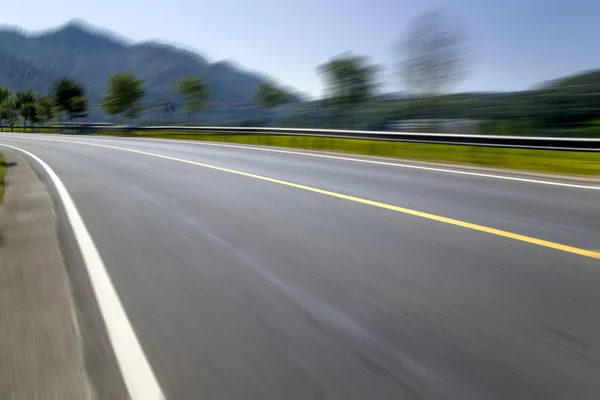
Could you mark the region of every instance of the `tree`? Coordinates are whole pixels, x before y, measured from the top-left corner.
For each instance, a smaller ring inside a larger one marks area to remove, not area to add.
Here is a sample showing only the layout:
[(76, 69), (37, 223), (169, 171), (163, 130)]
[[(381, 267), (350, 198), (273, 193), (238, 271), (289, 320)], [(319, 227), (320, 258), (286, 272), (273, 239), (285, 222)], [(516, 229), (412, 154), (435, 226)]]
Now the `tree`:
[(185, 108), (187, 117), (188, 125), (190, 124), (190, 117), (194, 114), (205, 108), (207, 104), (207, 100), (210, 95), (210, 93), (202, 80), (192, 76), (180, 78), (175, 87), (177, 93), (184, 97), (185, 103)]
[[(75, 118), (80, 118), (86, 116), (87, 106), (87, 100), (85, 99), (84, 92), (80, 84), (73, 80), (67, 78), (63, 78), (55, 82), (52, 95), (56, 108), (62, 116), (66, 116), (71, 120)], [(80, 108), (85, 105), (84, 109)]]
[(26, 130), (28, 120), (33, 123), (36, 118), (35, 101), (35, 97), (31, 90), (26, 89), (24, 90), (20, 90), (15, 93), (15, 106), (18, 113), (23, 119), (24, 123), (24, 130)]
[(87, 112), (88, 106), (87, 98), (82, 96), (76, 96), (71, 99), (71, 109), (69, 115), (69, 119), (78, 118), (83, 118), (87, 116)]
[(129, 72), (115, 74), (109, 78), (108, 84), (101, 107), (108, 115), (119, 115), (124, 116), (129, 119), (137, 118), (142, 110), (141, 101), (146, 92), (143, 86), (144, 80), (136, 78), (134, 74)]
[(322, 75), (327, 85), (325, 94), (327, 103), (341, 110), (349, 110), (363, 103), (371, 98), (375, 87), (374, 82), (377, 70), (375, 66), (369, 65), (367, 57), (357, 56), (350, 53), (346, 53), (331, 59), (326, 63), (317, 68)]
[(7, 121), (11, 127), (11, 131), (15, 130), (14, 129), (14, 123), (18, 117), (18, 110), (14, 96), (10, 96), (6, 98), (0, 105), (0, 118)]
[(426, 96), (442, 94), (466, 77), (466, 37), (462, 29), (449, 23), (449, 18), (440, 10), (433, 10), (424, 13), (412, 21), (407, 32), (398, 45), (397, 49), (401, 59), (400, 65), (400, 75), (404, 82), (407, 91)]
[[(0, 87), (0, 106), (10, 95), (10, 93), (6, 88)], [(2, 128), (3, 122), (3, 118), (0, 114), (0, 129)]]
[(16, 106), (19, 110), (24, 104), (30, 103), (34, 103), (35, 101), (35, 97), (33, 93), (30, 89), (26, 89), (22, 90), (16, 91), (14, 95)]
[(291, 96), (289, 92), (280, 86), (273, 80), (264, 80), (259, 86), (255, 94), (255, 98), (259, 106), (264, 109), (272, 109), (288, 102)]
[(38, 107), (38, 117), (41, 122), (52, 120), (55, 116), (56, 112), (56, 106), (52, 98), (48, 96), (43, 96), (38, 99), (37, 103)]
[(272, 80), (266, 80), (261, 83), (256, 92), (255, 97), (257, 102), (261, 108), (273, 108), (284, 104), (290, 100), (290, 94), (286, 90), (280, 87), (277, 83)]
[(1, 103), (10, 96), (10, 93), (6, 88), (0, 87), (0, 103)]
[(24, 129), (26, 132), (26, 121), (30, 121), (32, 125), (39, 121), (37, 104), (34, 102), (28, 102), (21, 105), (19, 109), (19, 113), (24, 121)]

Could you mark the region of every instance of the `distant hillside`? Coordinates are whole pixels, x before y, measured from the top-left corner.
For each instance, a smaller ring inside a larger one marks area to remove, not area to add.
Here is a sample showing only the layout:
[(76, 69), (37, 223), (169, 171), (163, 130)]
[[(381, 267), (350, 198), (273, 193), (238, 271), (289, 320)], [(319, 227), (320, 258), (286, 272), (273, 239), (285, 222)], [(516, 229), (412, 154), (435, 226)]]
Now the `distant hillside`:
[(27, 34), (15, 29), (0, 29), (0, 86), (13, 90), (28, 88), (41, 92), (47, 92), (57, 78), (65, 76), (76, 79), (84, 85), (90, 101), (91, 110), (90, 117), (97, 119), (103, 117), (99, 107), (108, 77), (117, 72), (132, 71), (144, 79), (148, 94), (146, 100), (148, 106), (179, 100), (173, 91), (174, 84), (181, 76), (192, 75), (199, 76), (207, 82), (212, 94), (211, 98), (212, 110), (202, 117), (217, 116), (221, 119), (256, 118), (257, 113), (254, 94), (263, 77), (243, 70), (228, 62), (210, 63), (198, 54), (168, 45), (152, 42), (133, 44), (109, 34), (97, 30), (82, 22), (74, 21), (62, 27), (40, 34)]
[(582, 85), (600, 85), (600, 68), (595, 70), (591, 70), (585, 71), (575, 74), (541, 83), (536, 88), (543, 89), (548, 89), (559, 88), (572, 87)]
[(33, 87), (42, 92), (46, 92), (50, 90), (54, 81), (60, 76), (57, 72), (31, 61), (27, 61), (4, 50), (0, 50), (0, 86), (8, 89), (12, 91), (27, 87)]

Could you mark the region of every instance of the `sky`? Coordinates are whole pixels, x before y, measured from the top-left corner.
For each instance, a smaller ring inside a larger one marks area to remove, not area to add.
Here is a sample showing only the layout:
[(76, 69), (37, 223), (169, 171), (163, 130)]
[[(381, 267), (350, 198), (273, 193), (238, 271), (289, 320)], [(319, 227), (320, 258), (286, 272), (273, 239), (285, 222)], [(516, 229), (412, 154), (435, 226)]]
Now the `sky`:
[(321, 96), (322, 82), (315, 68), (332, 57), (348, 51), (369, 57), (371, 63), (384, 65), (381, 80), (389, 92), (402, 89), (394, 66), (399, 60), (393, 49), (412, 19), (430, 9), (440, 7), (456, 22), (463, 25), (468, 35), (468, 56), (469, 74), (455, 91), (507, 91), (527, 89), (536, 83), (588, 69), (600, 68), (600, 0), (296, 0), (52, 0), (0, 0), (0, 22), (35, 31), (55, 27), (76, 18), (109, 30), (134, 41), (158, 40), (197, 52), (210, 61), (233, 60), (239, 66), (276, 77), (280, 82), (312, 95)]

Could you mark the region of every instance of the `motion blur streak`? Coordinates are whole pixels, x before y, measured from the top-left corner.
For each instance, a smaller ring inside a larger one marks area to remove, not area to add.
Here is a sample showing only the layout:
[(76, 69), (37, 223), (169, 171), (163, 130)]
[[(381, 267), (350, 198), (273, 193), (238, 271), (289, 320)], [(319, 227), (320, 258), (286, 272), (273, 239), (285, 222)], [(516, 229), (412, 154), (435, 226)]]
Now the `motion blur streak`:
[[(0, 142), (22, 148), (42, 158), (64, 182), (87, 227), (166, 398), (171, 399), (435, 399), (534, 399), (553, 400), (594, 398), (600, 383), (600, 309), (598, 260), (406, 214), (276, 182), (282, 182), (448, 218), (580, 249), (598, 249), (600, 204), (597, 191), (390, 166), (235, 147), (205, 146), (188, 143), (102, 137), (62, 136), (59, 142), (49, 135), (0, 135)], [(235, 171), (241, 174), (195, 165), (194, 163)], [(254, 179), (245, 174), (274, 180)]]
[(103, 262), (74, 202), (62, 181), (47, 163), (32, 153), (17, 147), (1, 143), (0, 146), (7, 147), (25, 154), (37, 162), (49, 176), (58, 193), (72, 227), (80, 250), (85, 262), (106, 326), (132, 400), (161, 400), (165, 399), (128, 318), (110, 279)]

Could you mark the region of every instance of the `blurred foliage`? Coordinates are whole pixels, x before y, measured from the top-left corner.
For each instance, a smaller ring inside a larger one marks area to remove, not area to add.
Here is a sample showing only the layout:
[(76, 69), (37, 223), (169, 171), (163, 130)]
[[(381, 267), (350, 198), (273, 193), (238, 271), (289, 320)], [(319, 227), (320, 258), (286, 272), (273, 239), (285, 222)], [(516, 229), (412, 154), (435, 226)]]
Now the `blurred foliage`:
[(46, 122), (52, 120), (56, 115), (56, 105), (51, 97), (47, 96), (42, 96), (38, 98), (39, 118), (41, 122)]
[(358, 122), (356, 112), (357, 108), (371, 99), (373, 95), (375, 87), (375, 81), (377, 68), (369, 63), (366, 57), (354, 55), (351, 53), (346, 53), (331, 59), (326, 63), (318, 67), (318, 71), (322, 76), (326, 84), (325, 98), (322, 102), (331, 113), (331, 118), (342, 120), (347, 127), (355, 127)]
[(408, 92), (424, 95), (437, 95), (445, 92), (466, 76), (466, 66), (465, 49), (466, 37), (462, 29), (451, 24), (447, 15), (440, 9), (435, 9), (424, 13), (411, 22), (405, 35), (397, 47), (398, 52), (401, 58), (400, 67), (400, 74)]
[(262, 108), (273, 108), (284, 104), (290, 100), (290, 94), (273, 80), (269, 79), (262, 82), (261, 83), (258, 88), (255, 97), (257, 104)]
[(86, 97), (82, 96), (76, 96), (71, 99), (70, 106), (69, 119), (79, 118), (83, 118), (87, 116), (88, 102)]
[(145, 97), (146, 92), (143, 86), (144, 80), (138, 78), (131, 72), (124, 72), (115, 74), (109, 78), (107, 87), (105, 93), (104, 99), (101, 105), (102, 109), (109, 115), (119, 115), (124, 116), (129, 119), (133, 119), (138, 117), (142, 110), (141, 100)]
[(18, 110), (18, 114), (22, 117), (25, 127), (28, 121), (32, 123), (37, 122), (37, 111), (35, 101), (35, 97), (32, 91), (27, 89), (17, 91), (14, 95), (16, 109)]
[(20, 109), (26, 104), (34, 103), (35, 102), (35, 98), (33, 92), (29, 89), (23, 89), (25, 90), (20, 90), (18, 91), (14, 94), (16, 106), (19, 110)]
[[(290, 101), (292, 97), (291, 93), (282, 87), (273, 79), (267, 79), (260, 84), (255, 95), (255, 99), (260, 108), (270, 110), (283, 105)], [(271, 112), (271, 118), (265, 119), (265, 125), (269, 125), (275, 117)]]
[(26, 127), (28, 121), (32, 124), (39, 122), (38, 111), (37, 105), (33, 102), (29, 102), (22, 104), (19, 108), (19, 113), (23, 120)]
[(1, 87), (0, 88), (0, 104), (10, 96), (10, 93), (8, 89)]
[(4, 122), (8, 123), (12, 131), (14, 125), (17, 120), (19, 113), (14, 96), (7, 96), (0, 104), (0, 118)]
[[(394, 122), (403, 120), (426, 119), (471, 120), (475, 122), (475, 133), (486, 134), (566, 136), (589, 136), (600, 137), (598, 122), (600, 118), (600, 72), (576, 75), (577, 81), (586, 82), (575, 85), (548, 85), (541, 89), (519, 92), (497, 93), (463, 93), (426, 97), (409, 97), (395, 100), (375, 99), (365, 104), (355, 113), (357, 129), (377, 130), (382, 129), (390, 129)], [(297, 108), (285, 115), (281, 122), (285, 126), (305, 126), (325, 128), (344, 128), (344, 121), (325, 102), (315, 101)]]
[(87, 107), (87, 101), (84, 95), (84, 91), (81, 85), (73, 79), (63, 78), (56, 81), (53, 86), (53, 98), (56, 108), (61, 115), (66, 115), (71, 120), (75, 118), (81, 118), (86, 115)]
[(367, 101), (373, 93), (376, 67), (369, 65), (367, 57), (357, 56), (350, 53), (346, 53), (331, 59), (326, 63), (317, 68), (324, 78), (326, 86), (326, 99), (333, 107), (350, 108), (355, 107)]
[(14, 93), (10, 93), (7, 89), (0, 87), (0, 124), (7, 123), (14, 131), (14, 125), (18, 120), (19, 115), (22, 118), (25, 128), (30, 121), (31, 125), (42, 122), (46, 122), (54, 118), (58, 110), (58, 106), (55, 101), (54, 96), (66, 102), (73, 118), (84, 116), (87, 108), (87, 100), (83, 97), (75, 97), (68, 99), (69, 94), (65, 88), (65, 80), (57, 82), (57, 90), (52, 96), (48, 95), (40, 95), (34, 94), (30, 89), (19, 90)]
[(178, 79), (175, 89), (177, 93), (181, 95), (184, 99), (185, 105), (185, 110), (187, 115), (188, 125), (189, 125), (191, 116), (205, 108), (207, 105), (207, 101), (210, 96), (210, 93), (203, 81), (199, 78), (192, 76), (189, 76)]

